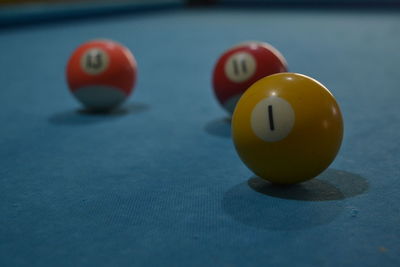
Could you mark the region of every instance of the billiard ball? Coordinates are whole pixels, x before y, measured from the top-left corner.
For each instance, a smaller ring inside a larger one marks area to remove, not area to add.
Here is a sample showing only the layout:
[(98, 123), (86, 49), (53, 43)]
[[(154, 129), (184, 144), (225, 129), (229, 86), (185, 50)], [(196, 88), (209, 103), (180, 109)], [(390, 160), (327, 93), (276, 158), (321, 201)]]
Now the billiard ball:
[(67, 64), (66, 73), (69, 88), (73, 95), (87, 108), (91, 110), (110, 110), (118, 106), (131, 94), (136, 80), (137, 66), (136, 61), (133, 55), (127, 48), (116, 42), (109, 40), (95, 40), (83, 44), (74, 51)]
[(285, 59), (277, 49), (266, 43), (253, 41), (243, 43), (235, 46), (229, 49), (220, 56), (214, 68), (213, 75), (213, 88), (217, 99), (222, 106), (232, 115), (235, 106), (240, 97), (248, 87), (258, 80), (266, 76), (273, 74), (287, 71), (287, 64)]
[(232, 119), (232, 136), (237, 153), (246, 166), (258, 176), (273, 183), (284, 184), (292, 184), (312, 179), (328, 167), (334, 159), (341, 145), (343, 133), (343, 122), (340, 109), (334, 97), (327, 88), (317, 81), (304, 75), (293, 73), (279, 73), (261, 79), (252, 85), (241, 97), (234, 111)]

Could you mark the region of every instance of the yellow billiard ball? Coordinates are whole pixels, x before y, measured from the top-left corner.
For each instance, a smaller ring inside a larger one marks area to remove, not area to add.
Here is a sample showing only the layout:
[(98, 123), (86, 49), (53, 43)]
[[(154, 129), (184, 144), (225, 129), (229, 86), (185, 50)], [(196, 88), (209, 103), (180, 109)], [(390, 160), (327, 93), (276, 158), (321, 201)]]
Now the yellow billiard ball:
[(273, 183), (286, 184), (292, 184), (312, 179), (328, 167), (336, 156), (341, 144), (343, 135), (343, 122), (340, 109), (334, 97), (329, 90), (317, 81), (307, 76), (295, 73), (279, 73), (261, 79), (252, 85), (241, 97), (234, 111), (232, 119), (232, 136), (237, 153), (247, 167), (260, 177)]

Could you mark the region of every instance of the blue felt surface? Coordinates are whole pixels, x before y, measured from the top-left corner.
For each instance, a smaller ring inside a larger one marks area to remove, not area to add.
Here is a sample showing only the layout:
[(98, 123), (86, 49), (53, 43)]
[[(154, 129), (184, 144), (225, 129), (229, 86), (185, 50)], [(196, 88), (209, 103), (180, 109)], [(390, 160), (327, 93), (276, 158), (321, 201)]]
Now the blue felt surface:
[[(202, 9), (127, 16), (9, 29), (0, 32), (1, 65), (0, 70), (0, 266), (288, 266), (400, 266), (400, 172), (400, 148), (399, 141), (400, 119), (400, 80), (398, 64), (400, 60), (400, 15), (392, 11), (257, 10)], [(314, 180), (288, 189), (273, 187), (254, 177), (240, 161), (234, 150), (225, 113), (218, 105), (211, 90), (211, 72), (215, 60), (224, 49), (243, 40), (269, 41), (286, 56), (291, 70), (315, 77), (331, 89), (341, 106), (345, 121), (345, 139), (340, 153), (330, 169)], [(79, 112), (80, 107), (68, 92), (64, 77), (64, 67), (71, 52), (81, 42), (98, 37), (112, 38), (130, 47), (138, 60), (139, 78), (135, 92), (123, 109), (109, 115), (93, 115)]]
[(88, 1), (68, 3), (41, 3), (41, 2), (26, 4), (0, 6), (0, 27), (6, 27), (23, 25), (37, 23), (52, 23), (55, 21), (82, 18), (88, 18), (100, 16), (129, 13), (152, 11), (181, 7), (185, 4), (182, 0), (123, 0), (115, 1), (99, 0), (97, 1)]

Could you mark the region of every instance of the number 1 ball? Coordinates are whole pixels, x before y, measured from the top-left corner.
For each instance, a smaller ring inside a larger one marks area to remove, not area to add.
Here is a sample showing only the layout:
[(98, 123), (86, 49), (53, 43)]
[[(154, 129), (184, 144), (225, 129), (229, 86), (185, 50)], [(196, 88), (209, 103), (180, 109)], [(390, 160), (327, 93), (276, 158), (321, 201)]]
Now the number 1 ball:
[(287, 71), (287, 64), (285, 59), (277, 49), (266, 43), (252, 41), (240, 44), (229, 49), (219, 58), (215, 66), (213, 74), (213, 84), (214, 92), (220, 104), (231, 114), (232, 114), (236, 104), (242, 94), (256, 81), (266, 76)]
[(235, 147), (242, 161), (257, 175), (273, 183), (284, 184), (292, 184), (308, 180), (316, 176), (328, 167), (335, 157), (340, 147), (343, 134), (343, 122), (340, 109), (333, 95), (319, 82), (304, 75), (292, 73), (281, 73), (266, 77), (258, 81), (247, 90), (239, 101), (234, 112), (232, 120), (232, 134)]
[(68, 62), (66, 70), (67, 81), (71, 92), (85, 107), (91, 110), (109, 110), (114, 108), (121, 104), (131, 93), (135, 84), (137, 68), (136, 60), (130, 51), (122, 45), (110, 40), (95, 40), (83, 44), (74, 51)]

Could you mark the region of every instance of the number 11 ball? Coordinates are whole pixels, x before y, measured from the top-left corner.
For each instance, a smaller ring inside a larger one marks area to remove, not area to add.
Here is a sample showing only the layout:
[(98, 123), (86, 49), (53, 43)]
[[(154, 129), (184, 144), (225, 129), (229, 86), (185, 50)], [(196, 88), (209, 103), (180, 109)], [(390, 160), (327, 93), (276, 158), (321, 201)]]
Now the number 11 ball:
[(213, 74), (213, 84), (214, 92), (220, 104), (231, 114), (232, 114), (237, 102), (243, 93), (256, 81), (266, 76), (287, 71), (287, 64), (285, 59), (279, 51), (267, 43), (252, 41), (234, 46), (221, 55), (215, 66)]
[(95, 40), (83, 44), (74, 51), (67, 64), (66, 72), (67, 82), (72, 93), (85, 107), (91, 110), (100, 111), (110, 110), (120, 105), (132, 92), (136, 79), (137, 66), (135, 58), (129, 50), (120, 44), (110, 40)]
[(232, 118), (232, 135), (235, 147), (240, 157), (247, 167), (260, 177), (273, 183), (284, 184), (292, 184), (312, 179), (328, 167), (334, 159), (341, 145), (343, 133), (343, 122), (340, 109), (334, 97), (327, 88), (317, 81), (304, 75), (293, 73), (280, 73), (263, 78), (251, 86), (243, 95), (237, 105)]

